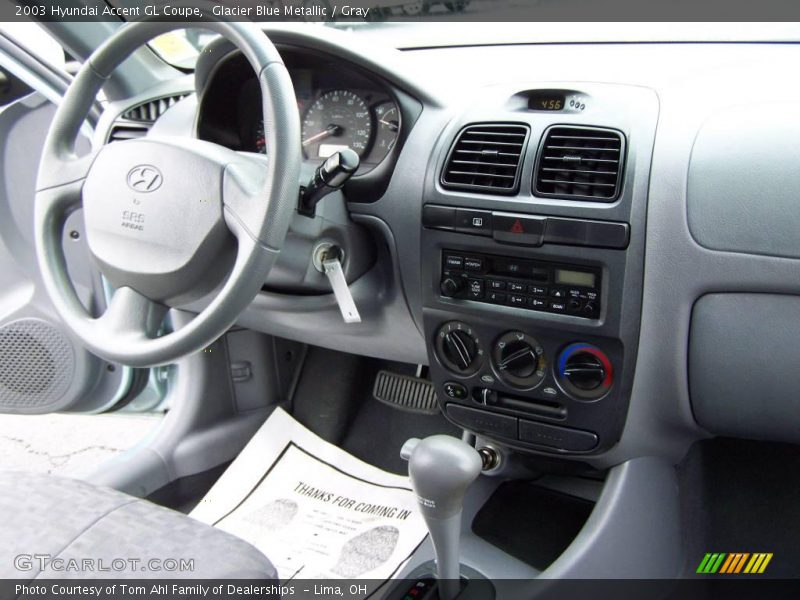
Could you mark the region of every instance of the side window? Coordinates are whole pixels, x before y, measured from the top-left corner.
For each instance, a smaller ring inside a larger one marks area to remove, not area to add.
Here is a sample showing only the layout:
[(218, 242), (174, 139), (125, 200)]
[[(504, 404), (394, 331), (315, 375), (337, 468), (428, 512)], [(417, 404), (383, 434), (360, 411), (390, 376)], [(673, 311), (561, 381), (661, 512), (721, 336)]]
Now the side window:
[(60, 70), (66, 70), (68, 65), (73, 59), (67, 56), (61, 45), (44, 29), (36, 23), (6, 23), (0, 22), (0, 33), (12, 39), (18, 44), (28, 50), (31, 54), (48, 63)]

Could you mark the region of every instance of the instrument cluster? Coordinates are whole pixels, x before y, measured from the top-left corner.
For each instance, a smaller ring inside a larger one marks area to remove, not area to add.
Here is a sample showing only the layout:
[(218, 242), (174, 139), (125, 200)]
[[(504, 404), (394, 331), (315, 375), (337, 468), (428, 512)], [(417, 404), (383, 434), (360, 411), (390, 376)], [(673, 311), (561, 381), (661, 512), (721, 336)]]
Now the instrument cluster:
[[(362, 161), (358, 174), (364, 174), (380, 164), (395, 147), (401, 132), (401, 112), (389, 87), (357, 69), (328, 57), (324, 59), (317, 55), (291, 50), (281, 52), (294, 85), (302, 128), (302, 146), (305, 160), (318, 163), (345, 147), (353, 149)], [(221, 63), (203, 95), (198, 130), (199, 137), (240, 151), (269, 153), (261, 110), (261, 92), (252, 71), (239, 54)]]

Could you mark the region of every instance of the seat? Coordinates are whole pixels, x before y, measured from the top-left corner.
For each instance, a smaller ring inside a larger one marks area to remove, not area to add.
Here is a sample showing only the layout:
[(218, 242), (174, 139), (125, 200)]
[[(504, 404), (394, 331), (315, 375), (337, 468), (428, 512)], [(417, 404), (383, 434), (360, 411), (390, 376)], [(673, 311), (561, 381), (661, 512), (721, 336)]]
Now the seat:
[[(0, 472), (0, 541), (0, 579), (64, 578), (150, 578), (277, 579), (276, 571), (268, 559), (252, 545), (229, 534), (179, 513), (110, 489), (97, 487), (81, 481), (48, 475), (14, 472)], [(55, 560), (43, 560), (34, 555), (43, 555)]]

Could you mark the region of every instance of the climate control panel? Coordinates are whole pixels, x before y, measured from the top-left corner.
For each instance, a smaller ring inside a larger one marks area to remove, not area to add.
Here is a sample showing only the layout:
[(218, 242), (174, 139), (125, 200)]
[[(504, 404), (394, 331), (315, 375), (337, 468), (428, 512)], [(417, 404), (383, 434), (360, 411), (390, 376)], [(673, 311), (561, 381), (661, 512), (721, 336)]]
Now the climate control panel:
[(454, 422), (467, 429), (513, 446), (557, 453), (593, 453), (617, 440), (613, 419), (619, 414), (614, 405), (619, 392), (615, 383), (616, 374), (614, 364), (622, 364), (622, 348), (618, 341), (611, 339), (571, 339), (562, 331), (544, 327), (503, 329), (501, 324), (478, 320), (473, 324), (466, 319), (438, 322), (434, 329), (432, 375), (443, 412)]

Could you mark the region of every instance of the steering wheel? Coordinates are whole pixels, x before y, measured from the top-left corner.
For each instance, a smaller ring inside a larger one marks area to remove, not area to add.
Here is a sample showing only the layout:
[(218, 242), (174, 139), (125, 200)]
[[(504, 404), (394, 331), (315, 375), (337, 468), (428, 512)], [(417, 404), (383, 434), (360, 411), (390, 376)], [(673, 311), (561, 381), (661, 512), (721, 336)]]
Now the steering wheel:
[[(35, 241), (38, 264), (47, 293), (67, 327), (94, 353), (107, 360), (139, 367), (163, 365), (207, 346), (225, 332), (258, 293), (283, 244), (297, 199), (301, 156), (300, 123), (292, 82), (276, 48), (255, 24), (216, 21), (182, 24), (151, 21), (126, 24), (94, 52), (77, 74), (57, 110), (48, 133), (38, 173), (35, 202)], [(107, 144), (79, 158), (75, 151), (76, 139), (98, 93), (115, 69), (138, 48), (160, 34), (188, 26), (207, 28), (225, 37), (241, 51), (256, 73), (261, 90), (268, 157), (247, 156), (211, 143), (194, 139), (149, 137)], [(80, 302), (68, 274), (62, 241), (67, 215), (82, 206), (88, 246), (103, 275), (116, 288), (103, 315), (93, 316)], [(184, 326), (163, 336), (157, 335), (167, 311), (209, 294), (218, 289), (212, 300)]]

